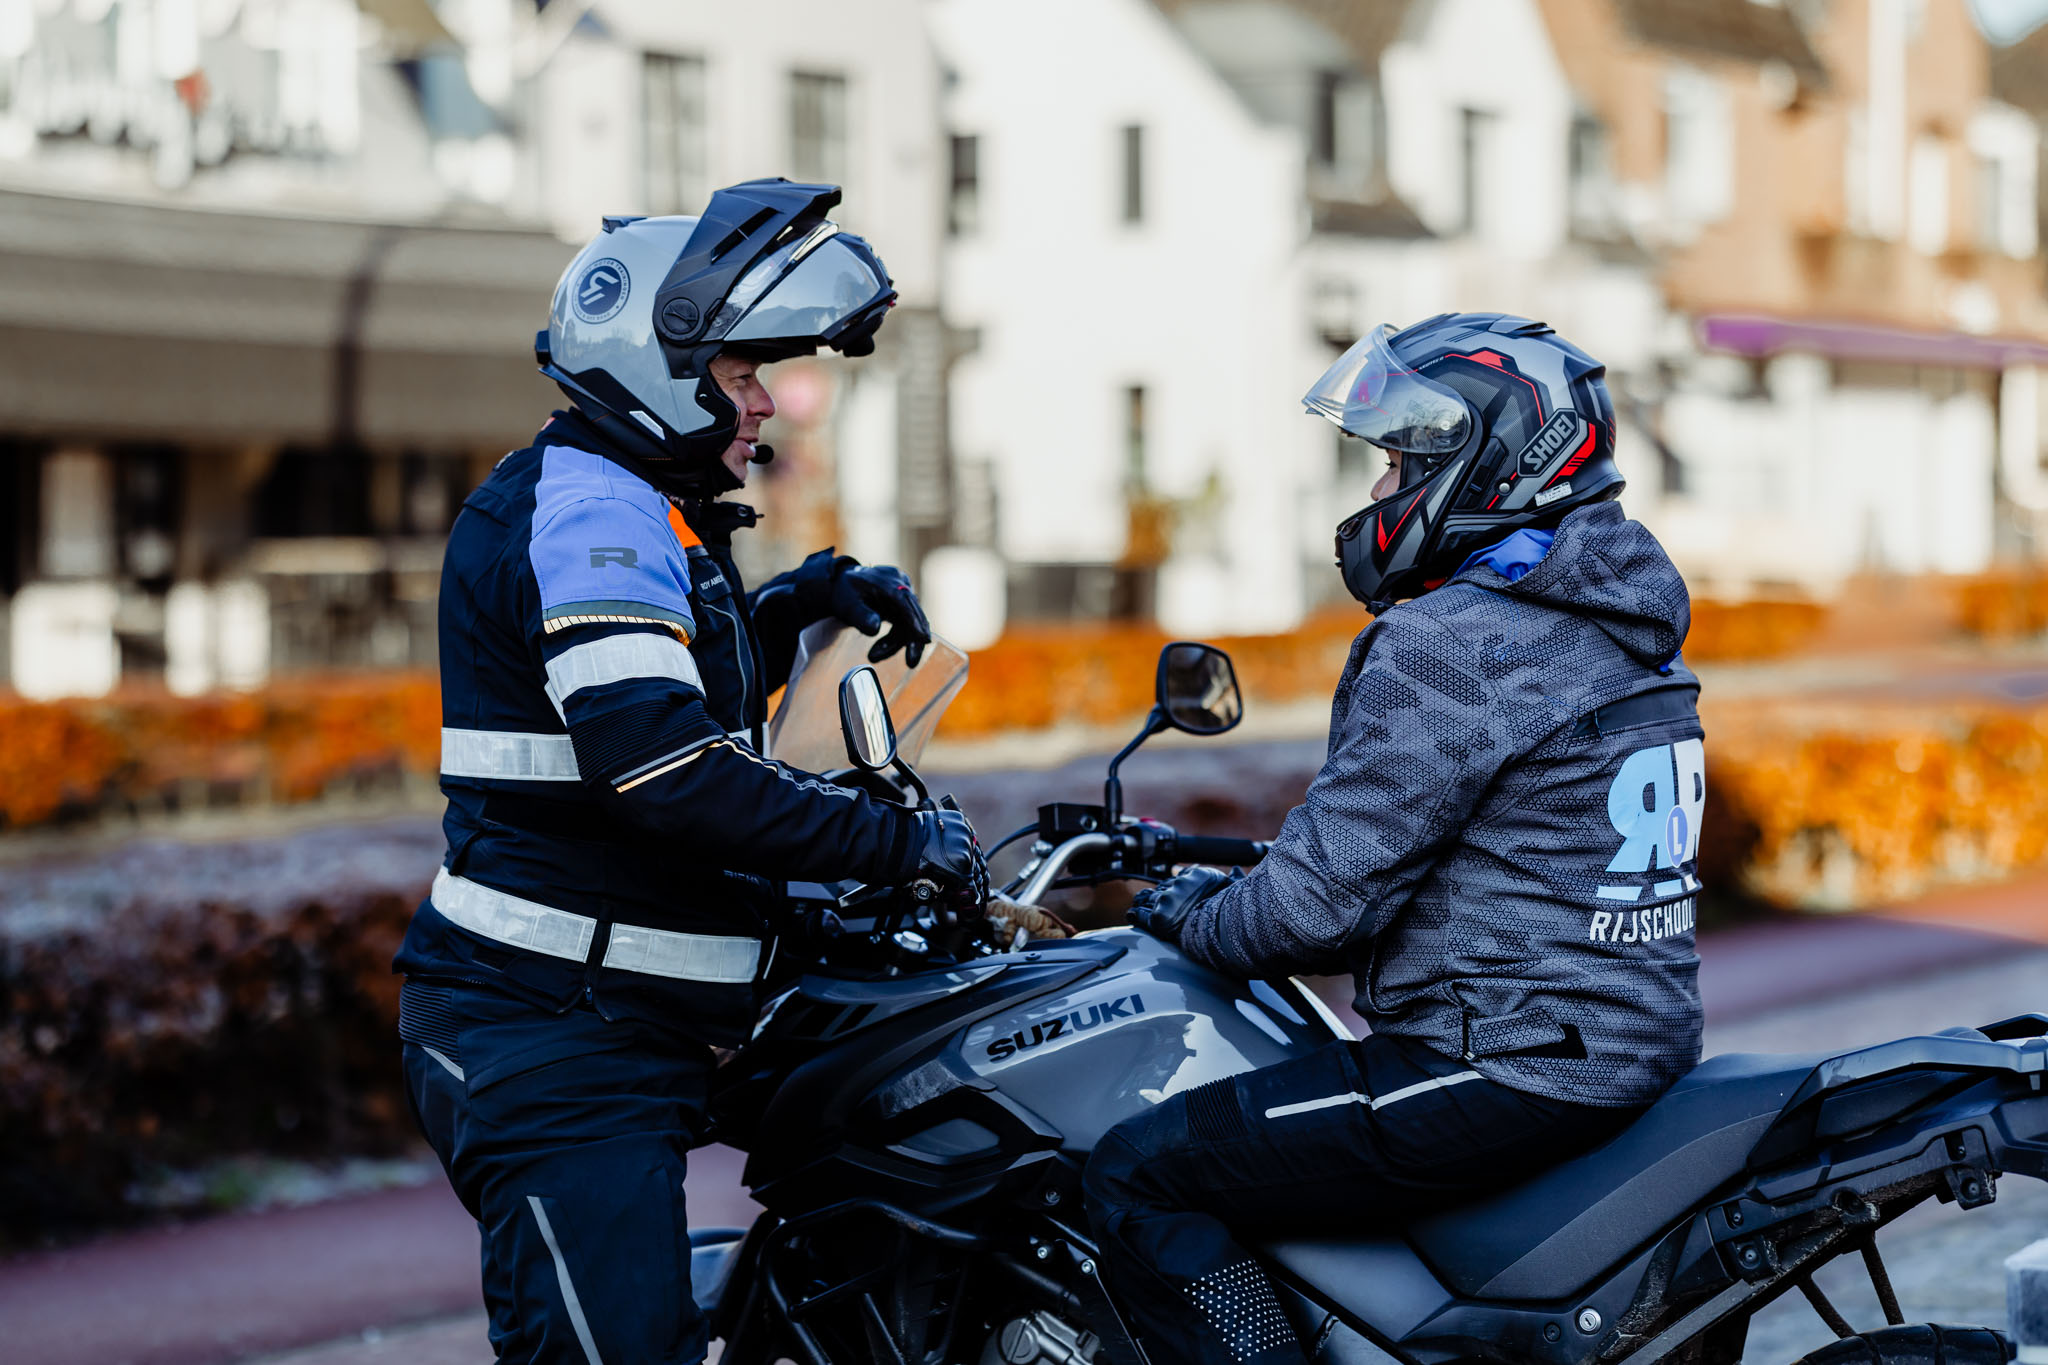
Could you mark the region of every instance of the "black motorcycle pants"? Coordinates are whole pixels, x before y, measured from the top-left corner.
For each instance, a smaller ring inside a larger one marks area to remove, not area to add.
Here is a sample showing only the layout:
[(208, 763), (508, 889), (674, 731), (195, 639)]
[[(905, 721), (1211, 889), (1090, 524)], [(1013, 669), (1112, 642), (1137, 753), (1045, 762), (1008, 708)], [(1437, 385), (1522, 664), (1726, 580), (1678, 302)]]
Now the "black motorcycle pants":
[(1242, 1242), (1282, 1235), (1364, 1233), (1510, 1183), (1603, 1141), (1642, 1111), (1581, 1105), (1529, 1095), (1484, 1079), (1468, 1067), (1407, 1040), (1376, 1035), (1360, 1042), (1331, 1044), (1305, 1057), (1196, 1087), (1116, 1126), (1097, 1144), (1084, 1173), (1084, 1193), (1110, 1288), (1154, 1365), (1300, 1365), (1306, 1357), (1271, 1282)]
[(478, 1222), (490, 1339), (500, 1365), (699, 1365), (708, 1346), (705, 1318), (692, 1297), (684, 1189), (686, 1154), (702, 1133), (713, 1058), (710, 1049), (630, 1019), (607, 1021), (586, 1004), (557, 1013), (485, 986), (412, 980), (402, 988), (403, 1067), (417, 1118), (465, 1208)]

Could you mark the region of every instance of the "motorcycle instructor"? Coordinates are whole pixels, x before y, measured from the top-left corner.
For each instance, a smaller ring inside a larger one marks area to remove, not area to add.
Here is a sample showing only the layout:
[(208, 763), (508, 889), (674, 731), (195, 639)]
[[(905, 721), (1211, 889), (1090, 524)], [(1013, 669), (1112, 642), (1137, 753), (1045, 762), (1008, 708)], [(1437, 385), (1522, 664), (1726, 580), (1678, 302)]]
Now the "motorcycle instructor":
[(1348, 589), (1376, 613), (1353, 647), (1336, 694), (1327, 760), (1258, 868), (1236, 877), (1196, 867), (1138, 896), (1132, 920), (1208, 965), (1240, 977), (1352, 972), (1370, 1037), (1183, 1092), (1114, 1128), (1092, 1154), (1083, 1186), (1114, 1290), (1154, 1361), (1272, 1365), (1306, 1358), (1268, 1279), (1238, 1240), (1260, 1234), (1366, 1232), (1521, 1179), (1613, 1136), (1699, 1060), (1701, 1017), (1693, 936), (1704, 770), (1695, 678), (1678, 657), (1690, 622), (1686, 585), (1654, 537), (1619, 509), (1613, 411), (1599, 363), (1540, 323), (1496, 314), (1462, 314), (1367, 333), (1307, 393), (1306, 407), (1388, 452), (1370, 504), (1338, 528), (1338, 562)]
[(745, 1040), (773, 954), (778, 879), (912, 881), (980, 895), (987, 870), (963, 815), (897, 808), (776, 763), (761, 753), (766, 697), (786, 680), (803, 627), (833, 617), (880, 638), (871, 658), (903, 649), (914, 666), (931, 634), (905, 576), (823, 551), (749, 595), (732, 563), (731, 536), (756, 520), (752, 508), (719, 500), (771, 457), (759, 430), (774, 409), (760, 368), (822, 347), (864, 356), (896, 295), (877, 254), (824, 216), (841, 198), (837, 188), (764, 179), (717, 191), (700, 217), (611, 218), (563, 273), (536, 358), (570, 400), (528, 447), (507, 456), (465, 502), (447, 546), (439, 604), (447, 856), (398, 953), (404, 1070), (420, 1124), (479, 1229), (492, 1345), (504, 1365), (684, 1365), (704, 1359), (707, 1328), (691, 1297), (683, 1185), (686, 1151), (702, 1139), (713, 1050)]

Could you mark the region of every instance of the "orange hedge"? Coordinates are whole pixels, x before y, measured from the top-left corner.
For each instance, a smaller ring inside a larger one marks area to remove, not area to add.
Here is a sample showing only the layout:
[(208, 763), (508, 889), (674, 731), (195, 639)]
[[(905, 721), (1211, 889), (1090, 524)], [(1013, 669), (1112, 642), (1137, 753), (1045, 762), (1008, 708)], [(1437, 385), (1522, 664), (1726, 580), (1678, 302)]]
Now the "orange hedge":
[[(1843, 906), (1895, 900), (1945, 881), (1984, 881), (2048, 859), (2048, 707), (2016, 709), (1974, 702), (1858, 703), (1766, 698), (1718, 702), (1707, 698), (1707, 717), (1719, 878), (1776, 903)], [(431, 776), (438, 764), (438, 696), (433, 678), (418, 673), (288, 679), (259, 694), (182, 699), (138, 691), (91, 702), (32, 703), (0, 695), (0, 821), (17, 828), (60, 816), (184, 801), (297, 801), (361, 781)], [(1020, 627), (975, 657), (973, 677), (945, 721), (945, 734), (957, 738), (1071, 722), (1117, 727), (1133, 724), (1149, 705), (1153, 663), (1164, 634), (1136, 626)], [(1363, 616), (1347, 611), (1317, 618), (1292, 635), (1226, 639), (1253, 704), (1326, 697)], [(1706, 604), (1687, 653), (1698, 660), (1792, 647), (1820, 618), (1798, 603), (1734, 608)]]
[(396, 673), (281, 680), (259, 693), (177, 698), (153, 691), (125, 691), (103, 699), (31, 702), (0, 692), (0, 824), (15, 827), (37, 824), (62, 814), (174, 800), (196, 789), (203, 799), (220, 790), (232, 800), (305, 801), (343, 782), (410, 771), (430, 775), (438, 768), (439, 694), (431, 674)]
[[(950, 738), (978, 737), (1007, 730), (1044, 728), (1067, 721), (1099, 726), (1134, 724), (1151, 704), (1156, 657), (1168, 636), (1153, 627), (1129, 623), (1017, 625), (991, 646), (973, 654), (970, 683), (948, 711), (941, 733)], [(1217, 638), (1215, 642), (1230, 652), (1246, 694), (1254, 702), (1288, 702), (1330, 695), (1354, 638), (1371, 620), (1362, 610), (1340, 608), (1317, 614), (1287, 634)], [(1810, 601), (1765, 601), (1737, 604), (1697, 601), (1685, 657), (1698, 663), (1780, 656), (1804, 645), (1820, 627), (1827, 609)]]
[[(181, 800), (307, 800), (345, 782), (404, 772), (430, 777), (438, 767), (438, 684), (425, 673), (282, 678), (261, 692), (186, 698), (135, 689), (102, 699), (40, 703), (0, 694), (0, 825), (19, 829), (63, 815)], [(971, 681), (946, 716), (944, 734), (955, 739), (1068, 724), (1133, 725), (1150, 704), (1156, 655), (1168, 636), (1153, 627), (1128, 623), (1020, 625), (973, 659)], [(1280, 703), (1329, 695), (1355, 635), (1370, 619), (1357, 608), (1320, 613), (1289, 634), (1222, 638), (1252, 702)], [(1770, 602), (1732, 606), (1698, 602), (1687, 657), (1703, 660), (1756, 657), (1793, 649), (1816, 628), (1822, 610), (1808, 603)]]
[(1953, 587), (1956, 622), (1968, 634), (1991, 640), (2011, 640), (2039, 634), (2048, 628), (2048, 577), (2033, 569), (1990, 573), (1956, 581)]
[(1706, 706), (1710, 793), (1721, 815), (1747, 832), (1733, 870), (1746, 890), (1770, 902), (1836, 909), (1899, 900), (1944, 883), (1994, 880), (2043, 861), (2048, 845), (2048, 708), (2016, 710), (1981, 704), (1819, 703), (1775, 699)]

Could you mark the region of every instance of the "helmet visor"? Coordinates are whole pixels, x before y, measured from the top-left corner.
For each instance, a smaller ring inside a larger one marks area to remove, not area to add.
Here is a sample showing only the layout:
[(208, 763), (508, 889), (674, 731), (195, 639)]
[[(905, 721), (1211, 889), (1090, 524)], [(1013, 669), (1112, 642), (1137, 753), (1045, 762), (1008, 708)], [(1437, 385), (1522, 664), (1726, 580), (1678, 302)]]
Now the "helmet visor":
[(806, 238), (767, 257), (739, 280), (705, 339), (732, 342), (797, 341), (832, 338), (843, 325), (892, 295), (892, 286), (878, 259), (857, 236), (836, 233), (820, 238)]
[(1307, 411), (1323, 416), (1348, 433), (1389, 449), (1427, 455), (1451, 454), (1463, 446), (1473, 426), (1470, 410), (1464, 399), (1448, 387), (1421, 376), (1396, 356), (1389, 345), (1393, 329), (1385, 324), (1372, 329), (1340, 357), (1303, 396)]

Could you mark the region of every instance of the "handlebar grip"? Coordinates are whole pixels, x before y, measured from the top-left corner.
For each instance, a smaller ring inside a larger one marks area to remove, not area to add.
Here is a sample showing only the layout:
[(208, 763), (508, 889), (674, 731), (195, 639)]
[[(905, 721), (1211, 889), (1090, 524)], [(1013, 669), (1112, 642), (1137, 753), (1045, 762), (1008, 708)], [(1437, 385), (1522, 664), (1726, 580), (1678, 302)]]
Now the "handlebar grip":
[(1251, 866), (1261, 861), (1270, 845), (1266, 842), (1239, 838), (1180, 835), (1175, 840), (1172, 858), (1181, 863), (1205, 863), (1226, 866)]

